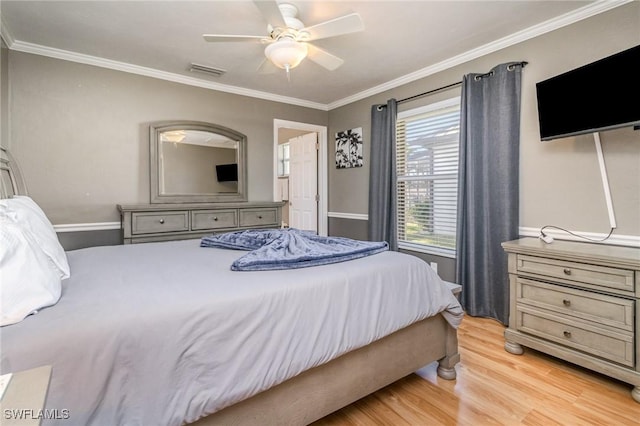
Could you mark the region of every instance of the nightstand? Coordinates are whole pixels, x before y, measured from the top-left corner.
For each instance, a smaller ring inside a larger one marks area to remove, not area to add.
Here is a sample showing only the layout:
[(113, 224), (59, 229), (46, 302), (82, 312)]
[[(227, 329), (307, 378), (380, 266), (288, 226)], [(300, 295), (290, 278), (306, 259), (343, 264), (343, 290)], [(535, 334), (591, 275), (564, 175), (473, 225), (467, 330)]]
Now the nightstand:
[[(9, 383), (0, 402), (0, 423), (4, 426), (16, 425), (23, 426), (39, 425), (43, 417), (48, 414), (54, 414), (44, 412), (44, 406), (48, 389), (51, 373), (51, 366), (44, 366), (36, 368), (13, 373)], [(51, 410), (58, 412), (57, 415), (70, 415), (62, 410)]]
[(523, 345), (631, 384), (635, 386), (630, 395), (640, 403), (640, 252), (638, 248), (556, 240), (549, 245), (536, 238), (524, 238), (503, 243), (503, 248), (508, 254), (508, 266), (510, 289), (510, 307), (509, 326), (505, 331), (505, 350), (514, 354), (522, 354)]

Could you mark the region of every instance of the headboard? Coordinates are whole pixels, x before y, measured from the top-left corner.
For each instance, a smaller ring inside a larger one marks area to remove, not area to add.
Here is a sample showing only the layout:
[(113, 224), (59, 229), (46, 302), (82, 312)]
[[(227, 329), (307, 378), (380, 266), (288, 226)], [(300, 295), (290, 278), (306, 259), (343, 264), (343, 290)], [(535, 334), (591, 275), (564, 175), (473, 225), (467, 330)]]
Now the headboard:
[(9, 198), (15, 195), (27, 195), (27, 189), (22, 174), (18, 165), (8, 150), (4, 147), (0, 147), (0, 198)]

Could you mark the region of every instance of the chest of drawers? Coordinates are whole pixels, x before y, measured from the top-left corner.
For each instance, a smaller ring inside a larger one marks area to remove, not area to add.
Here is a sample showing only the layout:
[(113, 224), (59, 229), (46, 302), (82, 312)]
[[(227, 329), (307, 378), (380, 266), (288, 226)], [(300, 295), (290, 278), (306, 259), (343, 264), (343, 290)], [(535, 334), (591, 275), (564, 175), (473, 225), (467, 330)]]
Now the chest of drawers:
[(225, 232), (253, 228), (279, 228), (281, 224), (281, 202), (244, 202), (242, 203), (226, 203), (168, 204), (118, 205), (121, 216), (121, 226), (124, 244), (197, 238), (219, 232)]
[(501, 244), (508, 255), (508, 263), (510, 290), (510, 309), (509, 326), (505, 331), (505, 349), (512, 354), (523, 354), (523, 345), (610, 376), (634, 385), (631, 396), (640, 403), (640, 300), (640, 249), (635, 248), (555, 240), (551, 245), (534, 238), (525, 238)]

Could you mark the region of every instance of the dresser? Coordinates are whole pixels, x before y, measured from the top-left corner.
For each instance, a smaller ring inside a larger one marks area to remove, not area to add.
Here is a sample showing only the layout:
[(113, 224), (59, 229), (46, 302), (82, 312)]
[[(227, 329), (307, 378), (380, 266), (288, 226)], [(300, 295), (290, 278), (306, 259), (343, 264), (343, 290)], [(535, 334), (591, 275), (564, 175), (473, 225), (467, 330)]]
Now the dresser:
[(556, 240), (548, 245), (535, 237), (503, 242), (502, 246), (508, 255), (508, 266), (510, 293), (510, 308), (509, 325), (505, 332), (505, 350), (514, 354), (523, 354), (523, 345), (634, 385), (631, 395), (635, 401), (640, 402), (640, 249), (636, 248)]
[(210, 203), (117, 205), (121, 215), (121, 226), (124, 244), (187, 239), (218, 233), (254, 228), (266, 229), (271, 228), (280, 228), (282, 202), (240, 202), (238, 203)]

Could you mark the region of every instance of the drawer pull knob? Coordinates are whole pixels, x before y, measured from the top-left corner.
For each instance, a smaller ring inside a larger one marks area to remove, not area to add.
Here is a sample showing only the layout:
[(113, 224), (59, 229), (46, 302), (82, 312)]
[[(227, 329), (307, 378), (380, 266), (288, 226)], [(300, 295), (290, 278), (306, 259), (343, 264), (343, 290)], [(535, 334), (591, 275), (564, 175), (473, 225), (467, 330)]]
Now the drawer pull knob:
[(214, 221), (218, 221), (218, 218), (217, 217), (213, 217), (213, 218)]
[(571, 332), (569, 331), (564, 331), (563, 334), (565, 338), (571, 338)]
[(256, 216), (259, 218), (257, 219), (262, 219), (262, 216), (260, 215)]
[(563, 271), (565, 275), (571, 275), (572, 272), (571, 269), (567, 268), (566, 267)]
[(571, 301), (567, 299), (563, 299), (563, 301), (562, 301), (564, 305), (568, 307), (569, 306), (571, 305)]
[(160, 224), (164, 224), (165, 222), (165, 220), (164, 219), (160, 219), (159, 222)]

